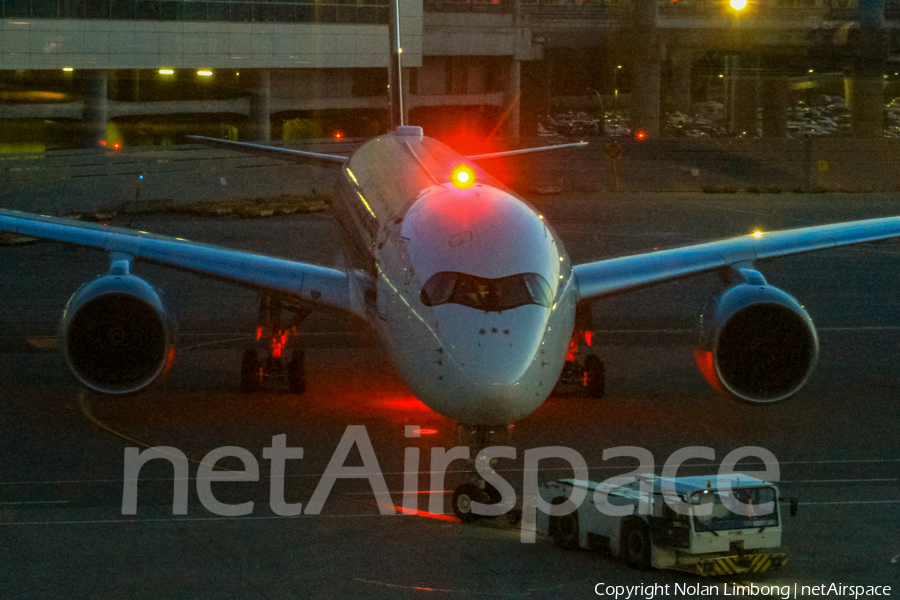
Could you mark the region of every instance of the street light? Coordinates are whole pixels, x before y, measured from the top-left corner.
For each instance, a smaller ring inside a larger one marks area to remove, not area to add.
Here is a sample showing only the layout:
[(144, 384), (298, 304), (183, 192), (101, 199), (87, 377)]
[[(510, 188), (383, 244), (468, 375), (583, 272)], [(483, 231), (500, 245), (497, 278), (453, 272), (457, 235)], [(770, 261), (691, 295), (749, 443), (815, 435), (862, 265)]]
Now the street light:
[(737, 11), (743, 10), (747, 5), (747, 0), (730, 0), (730, 4), (731, 8)]

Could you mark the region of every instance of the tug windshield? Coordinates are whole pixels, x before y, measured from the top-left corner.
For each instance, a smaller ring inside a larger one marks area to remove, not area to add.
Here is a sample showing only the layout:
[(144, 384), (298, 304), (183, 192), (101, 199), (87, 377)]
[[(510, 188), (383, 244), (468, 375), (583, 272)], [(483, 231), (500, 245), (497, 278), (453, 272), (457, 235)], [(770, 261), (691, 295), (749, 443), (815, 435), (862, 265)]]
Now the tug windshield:
[[(729, 492), (725, 490), (711, 490), (693, 493), (694, 514), (693, 518), (696, 531), (716, 531), (777, 526), (778, 520), (775, 489), (768, 487), (757, 488), (734, 488)], [(741, 513), (737, 502), (743, 504), (745, 515)], [(762, 507), (767, 503), (771, 503), (769, 511)], [(705, 508), (712, 503), (712, 510)]]
[(549, 307), (552, 301), (552, 291), (549, 285), (541, 275), (534, 273), (525, 273), (494, 279), (483, 278), (457, 272), (439, 272), (430, 278), (423, 287), (421, 294), (421, 302), (428, 307), (448, 303), (454, 303), (489, 312), (507, 310), (529, 304), (534, 304)]

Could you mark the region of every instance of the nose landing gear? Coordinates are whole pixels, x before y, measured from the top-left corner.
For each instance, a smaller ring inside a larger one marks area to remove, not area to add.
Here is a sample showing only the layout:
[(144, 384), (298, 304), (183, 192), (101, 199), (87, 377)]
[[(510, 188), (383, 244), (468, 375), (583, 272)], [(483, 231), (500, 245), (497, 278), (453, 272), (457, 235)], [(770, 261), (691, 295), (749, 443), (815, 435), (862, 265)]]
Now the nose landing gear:
[[(503, 499), (501, 493), (492, 485), (483, 479), (479, 471), (493, 470), (496, 464), (496, 459), (488, 460), (480, 455), (481, 450), (492, 445), (509, 445), (511, 434), (511, 427), (461, 426), (457, 429), (464, 444), (469, 445), (471, 458), (466, 461), (465, 475), (468, 480), (456, 488), (452, 496), (451, 504), (454, 515), (466, 524), (485, 517), (476, 511), (473, 502), (491, 505), (499, 504)], [(510, 525), (517, 525), (521, 520), (521, 505), (512, 506), (512, 502), (506, 514)]]
[[(240, 380), (240, 390), (247, 393), (256, 391), (266, 382), (274, 382), (286, 387), (292, 394), (303, 394), (306, 389), (305, 364), (305, 352), (301, 349), (294, 347), (286, 357), (286, 347), (297, 334), (297, 328), (311, 311), (306, 309), (283, 304), (279, 298), (263, 295), (260, 300), (259, 323), (257, 327), (257, 342), (243, 353)], [(292, 311), (294, 315), (287, 327), (282, 327), (281, 314), (283, 310)]]

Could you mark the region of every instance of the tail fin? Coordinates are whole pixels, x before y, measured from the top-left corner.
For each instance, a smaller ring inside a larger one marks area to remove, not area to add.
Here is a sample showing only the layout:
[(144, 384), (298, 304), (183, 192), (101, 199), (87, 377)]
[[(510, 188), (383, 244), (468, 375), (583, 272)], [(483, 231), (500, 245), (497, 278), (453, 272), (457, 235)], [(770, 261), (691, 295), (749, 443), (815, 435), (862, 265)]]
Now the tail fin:
[(400, 45), (399, 28), (399, 0), (391, 0), (388, 26), (390, 42), (390, 52), (388, 72), (388, 92), (390, 124), (390, 130), (394, 131), (399, 126), (405, 126), (403, 103), (403, 94), (401, 57), (402, 49)]

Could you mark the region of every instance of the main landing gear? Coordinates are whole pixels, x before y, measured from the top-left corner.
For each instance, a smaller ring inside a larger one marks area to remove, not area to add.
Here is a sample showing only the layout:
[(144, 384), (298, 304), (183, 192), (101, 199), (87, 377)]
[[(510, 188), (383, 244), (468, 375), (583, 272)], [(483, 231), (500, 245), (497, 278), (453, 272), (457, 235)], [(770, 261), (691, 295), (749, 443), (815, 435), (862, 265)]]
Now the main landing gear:
[(605, 395), (605, 365), (595, 354), (587, 354), (581, 343), (583, 339), (587, 347), (591, 347), (592, 335), (591, 330), (582, 330), (576, 329), (573, 334), (565, 364), (559, 380), (558, 385), (572, 385), (580, 387), (586, 397), (600, 399)]
[[(293, 306), (283, 304), (281, 300), (264, 294), (260, 300), (259, 320), (256, 343), (244, 351), (241, 366), (240, 390), (247, 393), (257, 391), (265, 381), (284, 385), (291, 393), (302, 394), (306, 389), (305, 364), (305, 354), (302, 349), (294, 348), (289, 352), (285, 350), (292, 337), (296, 336), (298, 326), (311, 311)], [(289, 311), (294, 315), (288, 325), (283, 327), (281, 322), (282, 311)]]
[[(481, 450), (491, 445), (508, 445), (511, 437), (511, 427), (465, 426), (460, 424), (458, 431), (464, 443), (469, 446), (471, 458), (466, 462), (465, 475), (467, 481), (456, 488), (452, 496), (451, 505), (455, 516), (465, 523), (472, 522), (483, 517), (473, 510), (473, 502), (485, 504), (498, 504), (503, 499), (497, 489), (482, 478), (476, 467), (476, 461)], [(521, 506), (513, 506), (506, 514), (510, 525), (516, 525), (520, 522), (522, 513)], [(481, 465), (483, 470), (487, 467), (494, 468), (497, 459), (492, 459), (490, 463)]]

